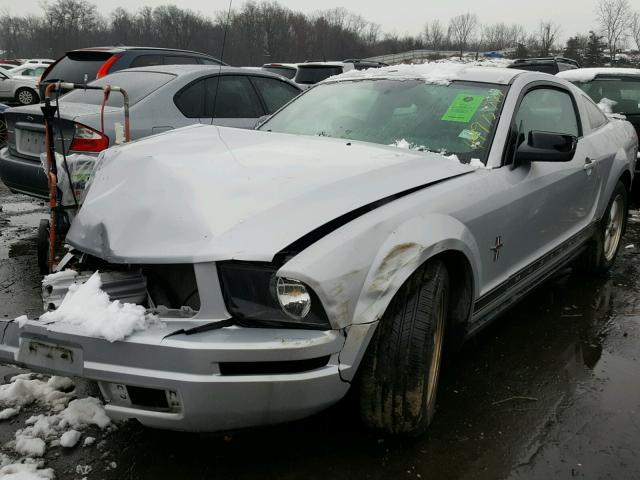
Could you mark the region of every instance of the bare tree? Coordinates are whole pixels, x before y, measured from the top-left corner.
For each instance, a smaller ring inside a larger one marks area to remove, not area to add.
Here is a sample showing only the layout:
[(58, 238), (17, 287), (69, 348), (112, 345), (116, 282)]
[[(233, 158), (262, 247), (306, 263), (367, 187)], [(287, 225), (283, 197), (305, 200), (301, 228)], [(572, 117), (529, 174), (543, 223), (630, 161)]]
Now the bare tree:
[(624, 39), (630, 24), (631, 13), (628, 0), (600, 0), (597, 7), (597, 17), (600, 24), (601, 30), (607, 42), (611, 62), (615, 61), (616, 52), (619, 45)]
[(560, 30), (560, 26), (550, 21), (542, 21), (540, 24), (537, 39), (538, 47), (540, 56), (544, 57), (549, 55), (558, 37)]
[(629, 27), (631, 36), (635, 43), (638, 50), (640, 50), (640, 12), (636, 11), (631, 15)]
[(454, 17), (450, 20), (449, 29), (452, 38), (458, 48), (460, 57), (462, 59), (464, 51), (467, 47), (469, 40), (473, 35), (478, 25), (478, 18), (476, 14), (466, 13)]
[(436, 19), (429, 24), (425, 25), (424, 37), (425, 41), (426, 47), (437, 51), (442, 49), (445, 38), (445, 34), (444, 30), (440, 21)]

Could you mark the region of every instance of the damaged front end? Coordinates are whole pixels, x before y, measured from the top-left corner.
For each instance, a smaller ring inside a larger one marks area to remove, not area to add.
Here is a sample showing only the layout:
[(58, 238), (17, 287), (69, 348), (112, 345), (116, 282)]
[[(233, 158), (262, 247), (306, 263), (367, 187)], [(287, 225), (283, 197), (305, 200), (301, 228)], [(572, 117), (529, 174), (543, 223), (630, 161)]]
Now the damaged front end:
[[(84, 283), (99, 270), (103, 289), (111, 300), (140, 305), (159, 320), (148, 328), (133, 332), (123, 340), (111, 341), (82, 333), (72, 325), (42, 320), (7, 321), (1, 327), (0, 361), (17, 364), (39, 371), (82, 377), (97, 381), (105, 400), (107, 413), (114, 419), (134, 418), (151, 427), (192, 431), (216, 431), (276, 423), (305, 417), (329, 406), (344, 396), (349, 386), (339, 375), (339, 356), (345, 341), (343, 331), (329, 328), (288, 328), (284, 325), (250, 324), (237, 310), (238, 318), (229, 313), (221, 284), (218, 264), (213, 262), (175, 265), (130, 265), (110, 264), (85, 254), (72, 254), (64, 259), (64, 271), (45, 277), (43, 284), (43, 302), (45, 310), (54, 311), (59, 308), (71, 286)], [(241, 309), (247, 307), (239, 299)]]

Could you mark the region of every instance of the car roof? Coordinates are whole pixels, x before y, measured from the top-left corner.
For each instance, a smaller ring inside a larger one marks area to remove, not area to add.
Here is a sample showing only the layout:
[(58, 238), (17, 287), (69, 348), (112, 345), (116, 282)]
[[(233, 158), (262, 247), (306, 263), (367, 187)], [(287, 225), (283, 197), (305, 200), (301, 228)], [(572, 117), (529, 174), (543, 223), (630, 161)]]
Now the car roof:
[(297, 64), (298, 68), (307, 66), (311, 66), (313, 67), (317, 66), (340, 67), (346, 65), (346, 63), (345, 62), (337, 61), (314, 61), (312, 62), (306, 62)]
[(275, 68), (280, 67), (291, 68), (295, 69), (297, 68), (299, 64), (295, 63), (281, 63), (275, 62), (277, 63), (268, 63), (263, 65), (262, 68), (273, 67)]
[(398, 79), (407, 80), (412, 79), (423, 80), (428, 83), (439, 84), (447, 84), (452, 81), (468, 81), (508, 85), (517, 75), (531, 74), (535, 73), (500, 67), (496, 67), (468, 65), (462, 63), (444, 62), (434, 62), (422, 64), (399, 65), (363, 70), (354, 70), (329, 78), (323, 82), (333, 82), (369, 79)]
[(602, 67), (598, 68), (583, 68), (564, 71), (557, 74), (557, 76), (571, 82), (584, 83), (590, 82), (598, 76), (627, 76), (640, 77), (640, 69), (628, 68), (617, 68)]
[(124, 51), (137, 50), (166, 51), (169, 52), (176, 52), (193, 54), (215, 58), (208, 54), (200, 52), (187, 50), (169, 48), (157, 47), (131, 46), (97, 46), (95, 47), (88, 47), (77, 49), (71, 50), (67, 53), (73, 52), (94, 51), (104, 52), (111, 53), (115, 53)]
[(124, 72), (150, 72), (170, 74), (178, 76), (191, 76), (196, 77), (201, 73), (210, 73), (215, 74), (219, 73), (226, 74), (238, 74), (276, 78), (300, 89), (296, 84), (281, 76), (258, 68), (235, 67), (214, 65), (184, 64), (177, 65), (163, 65), (139, 67), (120, 70), (112, 73), (113, 74)]

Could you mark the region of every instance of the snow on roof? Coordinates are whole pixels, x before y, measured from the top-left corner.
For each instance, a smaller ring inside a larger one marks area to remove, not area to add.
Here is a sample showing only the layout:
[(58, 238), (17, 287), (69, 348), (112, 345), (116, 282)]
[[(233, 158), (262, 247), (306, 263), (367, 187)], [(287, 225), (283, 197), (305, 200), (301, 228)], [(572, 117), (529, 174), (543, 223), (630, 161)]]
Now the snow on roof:
[(513, 69), (502, 68), (507, 64), (503, 61), (497, 62), (493, 60), (482, 60), (470, 62), (438, 61), (419, 64), (404, 64), (378, 68), (372, 68), (364, 70), (354, 70), (329, 78), (324, 82), (335, 82), (353, 80), (378, 79), (411, 80), (422, 80), (429, 84), (447, 85), (456, 80), (477, 81), (507, 84), (516, 76), (524, 72)]
[(585, 68), (569, 70), (558, 73), (557, 76), (571, 82), (584, 83), (594, 80), (597, 75), (627, 75), (640, 76), (640, 69), (626, 68), (608, 68), (604, 67), (602, 68)]

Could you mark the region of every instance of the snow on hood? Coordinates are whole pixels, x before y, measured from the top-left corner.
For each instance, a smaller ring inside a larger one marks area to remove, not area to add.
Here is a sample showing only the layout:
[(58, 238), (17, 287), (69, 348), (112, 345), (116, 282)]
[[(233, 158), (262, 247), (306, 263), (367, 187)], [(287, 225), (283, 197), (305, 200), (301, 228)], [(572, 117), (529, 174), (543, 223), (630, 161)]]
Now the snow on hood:
[(571, 82), (582, 83), (586, 83), (594, 80), (597, 75), (636, 75), (640, 76), (640, 69), (624, 68), (583, 68), (581, 69), (575, 69), (559, 72), (556, 76)]
[(520, 72), (513, 70), (503, 72), (501, 68), (496, 67), (505, 67), (509, 64), (503, 60), (498, 61), (487, 59), (475, 61), (454, 61), (450, 60), (429, 62), (418, 64), (403, 64), (377, 68), (371, 68), (363, 70), (352, 70), (329, 78), (322, 83), (351, 80), (384, 79), (404, 80), (419, 79), (429, 84), (447, 85), (456, 80), (467, 80), (474, 70), (482, 70), (477, 67), (494, 67), (492, 72), (496, 82), (504, 83)]
[(67, 237), (67, 242), (83, 251), (113, 262), (148, 263), (186, 263), (233, 259), (269, 261), (282, 249), (316, 228), (352, 210), (411, 188), (475, 170), (437, 154), (330, 138), (302, 136), (197, 125), (152, 137), (106, 151), (83, 205), (72, 225)]

